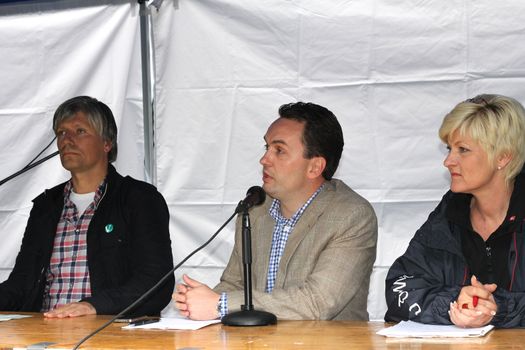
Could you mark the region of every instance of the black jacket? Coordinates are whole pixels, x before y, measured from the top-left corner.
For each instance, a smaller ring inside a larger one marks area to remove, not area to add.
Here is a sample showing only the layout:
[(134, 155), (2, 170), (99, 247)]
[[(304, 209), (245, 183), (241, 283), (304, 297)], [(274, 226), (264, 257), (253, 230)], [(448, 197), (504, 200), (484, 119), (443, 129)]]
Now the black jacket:
[[(459, 227), (447, 220), (446, 214), (447, 206), (455, 194), (449, 191), (412, 239), (406, 252), (393, 263), (386, 277), (386, 300), (388, 309), (385, 316), (386, 321), (410, 320), (432, 324), (451, 324), (448, 312), (451, 302), (456, 300), (462, 287), (470, 283), (470, 272), (462, 252)], [(520, 208), (515, 213), (509, 213), (508, 217), (515, 216), (514, 230), (508, 258), (509, 275), (512, 280), (512, 290), (499, 286), (494, 294), (498, 310), (491, 323), (497, 327), (505, 328), (516, 327), (525, 327), (525, 244), (524, 233), (525, 213), (520, 209), (524, 207), (525, 197), (525, 175), (522, 171), (516, 179), (510, 208)]]
[[(87, 235), (87, 252), (92, 296), (83, 300), (93, 305), (99, 314), (117, 314), (134, 301), (173, 267), (169, 226), (169, 213), (164, 198), (152, 185), (119, 175), (113, 166), (109, 165), (106, 190), (90, 223)], [(0, 285), (0, 311), (24, 311), (37, 312), (41, 310), (46, 279), (46, 272), (49, 265), (56, 229), (64, 204), (63, 193), (65, 182), (43, 193), (35, 198), (18, 256), (13, 270), (8, 279)], [(174, 278), (170, 277), (159, 290), (129, 313), (130, 316), (158, 314), (169, 303), (174, 284)], [(109, 224), (113, 224), (113, 230), (108, 234), (104, 228)]]

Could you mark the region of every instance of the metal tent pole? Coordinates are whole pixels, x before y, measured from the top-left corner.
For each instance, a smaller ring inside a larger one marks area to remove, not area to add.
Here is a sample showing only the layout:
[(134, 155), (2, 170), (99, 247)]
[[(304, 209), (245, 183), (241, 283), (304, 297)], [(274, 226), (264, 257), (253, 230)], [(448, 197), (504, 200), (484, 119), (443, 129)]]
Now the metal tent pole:
[(152, 62), (152, 43), (151, 12), (147, 5), (145, 0), (139, 0), (140, 10), (140, 28), (141, 46), (143, 105), (144, 142), (144, 162), (145, 180), (153, 185), (157, 185), (156, 161), (155, 138), (155, 122), (154, 90), (152, 77), (154, 73)]

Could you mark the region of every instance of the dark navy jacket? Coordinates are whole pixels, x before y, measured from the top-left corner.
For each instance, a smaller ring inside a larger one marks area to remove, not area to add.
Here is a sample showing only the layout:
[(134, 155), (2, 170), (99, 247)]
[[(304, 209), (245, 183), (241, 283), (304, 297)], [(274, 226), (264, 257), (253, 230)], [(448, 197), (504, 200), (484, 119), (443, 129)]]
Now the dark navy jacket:
[[(119, 175), (113, 166), (109, 165), (106, 190), (90, 223), (87, 235), (87, 252), (92, 296), (83, 300), (93, 305), (99, 314), (117, 314), (134, 301), (173, 267), (171, 244), (169, 233), (169, 213), (164, 198), (152, 185)], [(63, 193), (65, 182), (41, 194), (35, 199), (14, 268), (8, 279), (0, 285), (0, 311), (24, 311), (37, 312), (41, 310), (46, 279), (46, 272), (49, 266), (56, 229), (64, 203)], [(165, 282), (160, 289), (128, 314), (130, 316), (159, 314), (170, 300), (174, 284), (173, 276)], [(113, 224), (113, 230), (109, 234), (105, 228), (109, 224)]]
[[(462, 252), (459, 227), (447, 220), (446, 214), (447, 206), (455, 194), (449, 191), (412, 239), (406, 252), (393, 263), (386, 277), (386, 300), (388, 309), (385, 316), (386, 321), (412, 320), (423, 323), (436, 324), (451, 324), (448, 312), (451, 302), (456, 300), (462, 287), (470, 283), (470, 275), (468, 266)], [(508, 217), (514, 216), (515, 223), (508, 258), (509, 276), (511, 276), (511, 289), (499, 286), (494, 294), (498, 310), (491, 323), (497, 327), (505, 328), (516, 327), (525, 327), (525, 232), (524, 227), (525, 213), (521, 212), (509, 213)], [(523, 172), (517, 176), (511, 201), (519, 201), (520, 205), (510, 206), (523, 208), (525, 199), (525, 175)]]

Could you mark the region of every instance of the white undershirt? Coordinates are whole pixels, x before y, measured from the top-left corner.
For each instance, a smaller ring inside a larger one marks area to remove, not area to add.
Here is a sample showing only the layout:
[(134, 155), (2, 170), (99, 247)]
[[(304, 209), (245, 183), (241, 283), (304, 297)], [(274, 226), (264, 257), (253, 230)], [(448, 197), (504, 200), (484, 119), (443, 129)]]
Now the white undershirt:
[(76, 193), (72, 190), (70, 194), (70, 200), (74, 203), (77, 208), (78, 215), (82, 215), (89, 205), (93, 202), (95, 194), (95, 192), (91, 192), (83, 194), (78, 194)]

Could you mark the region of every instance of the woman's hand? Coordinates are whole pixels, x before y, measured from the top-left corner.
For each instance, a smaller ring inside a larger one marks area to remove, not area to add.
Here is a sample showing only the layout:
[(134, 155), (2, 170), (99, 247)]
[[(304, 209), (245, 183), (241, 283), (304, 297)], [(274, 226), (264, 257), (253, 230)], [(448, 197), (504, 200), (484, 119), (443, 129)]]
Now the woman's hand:
[(497, 305), (492, 294), (497, 288), (497, 284), (483, 284), (479, 282), (475, 276), (472, 276), (470, 286), (464, 286), (461, 290), (457, 301), (451, 304), (449, 311), (451, 322), (460, 327), (467, 328), (481, 327), (490, 323), (497, 311)]

